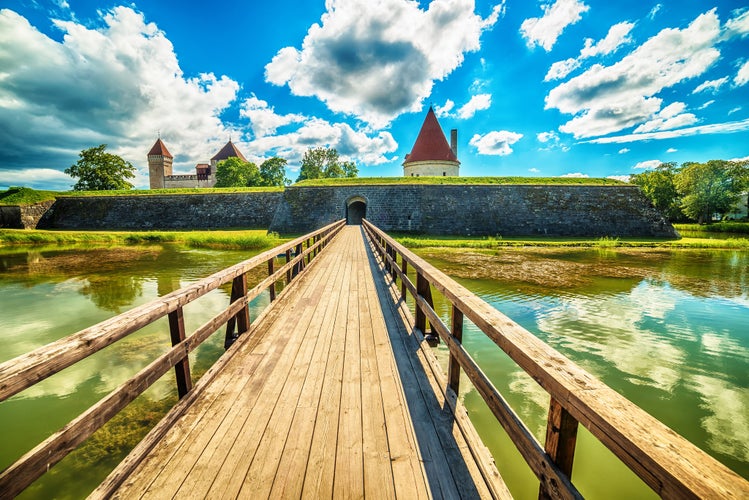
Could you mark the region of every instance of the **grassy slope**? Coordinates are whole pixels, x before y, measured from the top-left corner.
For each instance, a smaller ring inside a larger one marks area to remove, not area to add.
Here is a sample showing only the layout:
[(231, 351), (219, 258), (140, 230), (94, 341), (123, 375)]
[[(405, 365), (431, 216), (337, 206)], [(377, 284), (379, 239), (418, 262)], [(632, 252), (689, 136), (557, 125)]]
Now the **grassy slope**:
[(601, 178), (536, 177), (362, 177), (360, 178), (338, 178), (305, 180), (292, 185), (296, 187), (368, 185), (384, 185), (403, 184), (407, 185), (418, 184), (459, 185), (511, 185), (515, 184), (530, 185), (627, 185), (617, 180)]

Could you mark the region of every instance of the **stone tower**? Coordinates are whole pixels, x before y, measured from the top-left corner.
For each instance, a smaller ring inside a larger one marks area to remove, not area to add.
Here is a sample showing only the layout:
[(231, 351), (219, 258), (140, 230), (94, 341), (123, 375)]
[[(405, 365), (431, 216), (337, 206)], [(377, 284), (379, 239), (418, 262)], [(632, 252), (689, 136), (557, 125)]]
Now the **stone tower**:
[(404, 176), (458, 176), (460, 163), (457, 158), (457, 130), (451, 130), (451, 138), (452, 146), (448, 144), (447, 140), (440, 126), (432, 107), (430, 107), (410, 154), (407, 154), (403, 164), (404, 170)]
[(150, 189), (161, 189), (165, 187), (165, 176), (172, 176), (172, 167), (173, 157), (159, 137), (156, 142), (147, 155), (149, 168)]

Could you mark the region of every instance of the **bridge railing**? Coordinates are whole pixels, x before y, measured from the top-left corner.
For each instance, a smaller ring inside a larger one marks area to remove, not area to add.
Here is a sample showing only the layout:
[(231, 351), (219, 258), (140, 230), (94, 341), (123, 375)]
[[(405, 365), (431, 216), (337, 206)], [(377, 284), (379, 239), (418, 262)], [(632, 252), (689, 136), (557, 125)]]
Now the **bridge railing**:
[[(0, 498), (13, 498), (78, 446), (172, 368), (175, 369), (176, 383), (180, 400), (191, 393), (192, 383), (188, 355), (225, 324), (225, 346), (227, 350), (237, 338), (250, 330), (249, 303), (267, 289), (273, 302), (277, 298), (276, 283), (283, 280), (287, 285), (307, 266), (341, 229), (346, 223), (341, 220), (271, 249), (192, 284), (45, 346), (0, 364), (0, 403), (5, 400), (162, 318), (168, 316), (172, 348), (154, 360), (146, 367), (0, 473)], [(189, 335), (185, 331), (183, 307), (213, 290), (232, 282), (230, 303), (226, 308)], [(268, 276), (248, 291), (247, 273), (267, 264)], [(275, 261), (280, 255), (286, 261), (276, 269)]]
[[(540, 482), (539, 498), (581, 498), (571, 479), (578, 425), (582, 424), (606, 447), (660, 496), (670, 498), (749, 498), (748, 482), (606, 385), (468, 290), (407, 249), (365, 219), (363, 226), (383, 261), (385, 269), (395, 282), (399, 279), (401, 300), (405, 301), (408, 293), (415, 301), (415, 329), (427, 338), (436, 333), (449, 348), (449, 357), (445, 393), (450, 395), (449, 401), (457, 399), (461, 368), (481, 396)], [(538, 383), (550, 395), (545, 444), (541, 444), (483, 372), (461, 343), (464, 317), (468, 319)], [(449, 328), (434, 310), (431, 287), (440, 292), (451, 305), (451, 323)], [(416, 273), (416, 285), (408, 276), (409, 266)]]

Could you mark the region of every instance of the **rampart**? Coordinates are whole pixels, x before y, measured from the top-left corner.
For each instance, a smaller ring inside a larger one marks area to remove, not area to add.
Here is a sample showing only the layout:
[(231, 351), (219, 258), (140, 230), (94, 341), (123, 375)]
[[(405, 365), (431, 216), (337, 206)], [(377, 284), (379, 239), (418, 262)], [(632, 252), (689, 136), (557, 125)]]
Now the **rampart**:
[(407, 231), (437, 235), (495, 236), (613, 236), (676, 237), (677, 233), (635, 186), (539, 185), (409, 185), (405, 184), (333, 187), (290, 187), (286, 189), (270, 229), (282, 233), (300, 233), (346, 216), (349, 203), (359, 201), (366, 204), (366, 218), (385, 231)]
[(183, 194), (135, 196), (60, 197), (42, 218), (38, 227), (74, 230), (171, 230), (233, 228), (268, 228), (284, 193), (274, 192)]
[(402, 185), (366, 185), (331, 187), (288, 187), (282, 192), (217, 193), (132, 196), (60, 197), (41, 218), (37, 227), (74, 230), (93, 229), (97, 230), (120, 229), (132, 230), (169, 229), (264, 228), (284, 234), (303, 233), (341, 218), (357, 218), (363, 215), (383, 230), (441, 235), (500, 236), (678, 237), (675, 231), (636, 186), (542, 185)]

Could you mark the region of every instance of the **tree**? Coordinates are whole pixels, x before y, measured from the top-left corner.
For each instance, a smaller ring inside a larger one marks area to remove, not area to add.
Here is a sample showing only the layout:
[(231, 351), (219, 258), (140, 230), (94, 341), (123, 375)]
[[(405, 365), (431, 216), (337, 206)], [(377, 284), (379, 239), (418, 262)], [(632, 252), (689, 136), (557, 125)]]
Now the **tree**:
[(696, 219), (700, 223), (708, 223), (712, 221), (713, 214), (717, 213), (722, 215), (728, 212), (738, 203), (740, 194), (747, 185), (747, 166), (740, 163), (721, 160), (711, 160), (705, 163), (688, 162), (683, 164), (679, 172), (675, 175), (674, 180), (675, 187), (682, 196), (681, 205), (683, 212), (692, 219)]
[(646, 197), (652, 202), (654, 206), (670, 220), (680, 220), (683, 216), (680, 206), (680, 200), (679, 195), (674, 184), (674, 177), (678, 171), (677, 165), (674, 161), (667, 163), (662, 163), (653, 170), (648, 171), (641, 173), (632, 175), (630, 179), (632, 183), (640, 186)]
[(256, 186), (261, 185), (262, 180), (258, 167), (253, 163), (244, 161), (237, 157), (230, 157), (218, 163), (216, 170), (216, 182), (215, 187), (237, 187)]
[(296, 182), (307, 179), (330, 178), (355, 177), (358, 175), (358, 170), (353, 162), (348, 161), (341, 163), (339, 159), (339, 155), (336, 149), (332, 148), (311, 148), (306, 151), (302, 160), (302, 164), (299, 177)]
[(277, 157), (273, 157), (266, 160), (260, 165), (259, 171), (262, 186), (283, 186), (291, 182), (286, 177), (285, 167), (287, 163), (285, 159)]
[(80, 191), (91, 190), (123, 190), (132, 189), (133, 185), (125, 180), (135, 178), (135, 169), (132, 164), (113, 154), (105, 152), (106, 144), (101, 145), (80, 151), (78, 162), (63, 171), (73, 178), (79, 178), (72, 190)]

